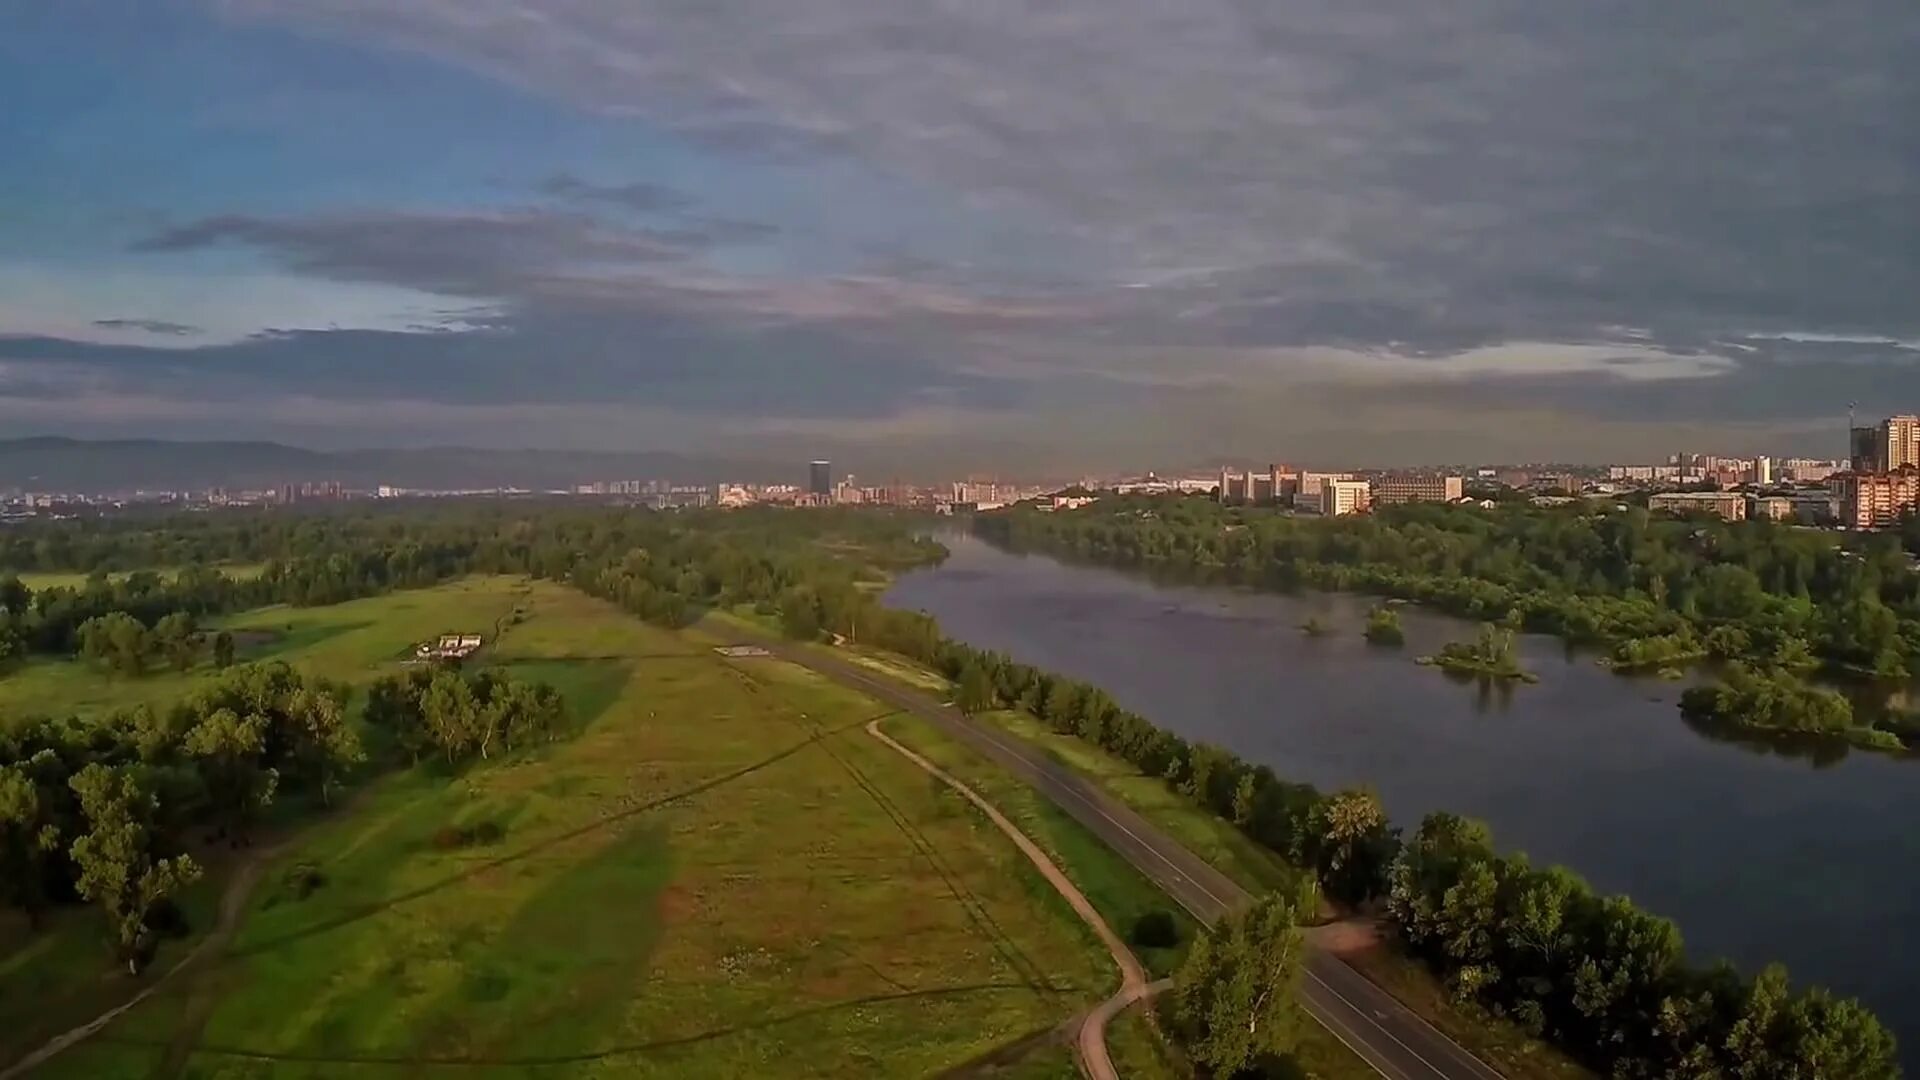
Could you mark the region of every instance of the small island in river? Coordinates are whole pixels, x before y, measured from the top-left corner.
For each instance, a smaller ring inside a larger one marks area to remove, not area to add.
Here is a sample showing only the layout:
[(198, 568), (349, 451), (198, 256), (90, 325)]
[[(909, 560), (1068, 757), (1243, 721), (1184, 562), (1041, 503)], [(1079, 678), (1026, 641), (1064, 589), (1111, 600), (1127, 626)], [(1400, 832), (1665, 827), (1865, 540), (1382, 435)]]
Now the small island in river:
[(1449, 672), (1482, 678), (1517, 681), (1531, 683), (1539, 681), (1537, 677), (1521, 668), (1515, 654), (1513, 630), (1484, 623), (1474, 641), (1447, 643), (1438, 654), (1420, 657), (1417, 662), (1424, 665), (1437, 667)]

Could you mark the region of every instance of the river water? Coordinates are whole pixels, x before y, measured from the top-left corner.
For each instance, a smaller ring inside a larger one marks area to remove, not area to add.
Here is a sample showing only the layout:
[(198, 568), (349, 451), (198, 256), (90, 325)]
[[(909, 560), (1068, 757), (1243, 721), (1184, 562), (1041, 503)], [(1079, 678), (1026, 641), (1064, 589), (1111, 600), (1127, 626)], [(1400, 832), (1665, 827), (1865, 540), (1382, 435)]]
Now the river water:
[[(1748, 971), (1771, 959), (1786, 963), (1797, 978), (1860, 997), (1896, 1032), (1909, 1070), (1920, 1071), (1920, 763), (1857, 752), (1818, 762), (1706, 738), (1681, 721), (1676, 702), (1683, 683), (1620, 678), (1552, 638), (1528, 635), (1518, 642), (1523, 664), (1541, 680), (1503, 692), (1456, 682), (1411, 660), (1474, 631), (1459, 620), (1403, 606), (1405, 649), (1372, 647), (1360, 635), (1371, 598), (1325, 593), (1282, 595), (1224, 587), (1157, 584), (1135, 575), (1000, 550), (971, 536), (942, 536), (953, 554), (942, 566), (901, 576), (885, 597), (889, 605), (934, 614), (949, 635), (1103, 687), (1121, 704), (1186, 737), (1219, 744), (1286, 777), (1330, 788), (1373, 786), (1395, 821), (1410, 828), (1429, 810), (1448, 809), (1487, 821), (1501, 846), (1571, 867), (1603, 891), (1626, 893), (1646, 909), (1676, 919), (1696, 961), (1724, 955)], [(1298, 627), (1309, 615), (1333, 626), (1333, 635), (1309, 639)]]

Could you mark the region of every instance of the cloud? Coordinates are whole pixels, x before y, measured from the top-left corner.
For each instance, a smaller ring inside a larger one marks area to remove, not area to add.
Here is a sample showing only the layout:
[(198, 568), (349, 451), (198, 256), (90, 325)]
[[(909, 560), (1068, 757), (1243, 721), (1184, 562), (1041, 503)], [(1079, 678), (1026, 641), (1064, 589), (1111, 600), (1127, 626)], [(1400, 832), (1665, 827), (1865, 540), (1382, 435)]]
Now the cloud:
[(1104, 269), (1146, 278), (1198, 265), (1226, 268), (1194, 301), (1221, 304), (1217, 333), (1264, 345), (1349, 343), (1439, 352), (1512, 340), (1609, 341), (1611, 327), (1641, 326), (1671, 345), (1709, 340), (1732, 329), (1915, 336), (1919, 284), (1920, 73), (1905, 59), (1920, 49), (1920, 20), (1908, 0), (1849, 0), (1822, 18), (1814, 45), (1801, 7), (1763, 2), (1735, 18), (1686, 4), (1633, 4), (1631, 14), (1513, 0), (1403, 0), (1362, 8), (1332, 0), (1250, 5), (1233, 0), (1077, 0), (905, 6), (880, 17), (859, 0), (759, 0), (638, 10), (618, 0), (528, 4), (518, 0), (431, 0), (400, 6), (348, 0), (233, 0), (226, 8), (437, 55), (587, 107), (751, 143), (769, 132), (817, 157), (848, 157), (954, 189), (978, 204), (1030, 208), (1111, 244), (1128, 264)]
[[(1634, 453), (1684, 432), (1821, 446), (1835, 399), (1896, 410), (1920, 397), (1920, 124), (1920, 21), (1909, 0), (1847, 0), (1822, 12), (1816, 36), (1800, 7), (1767, 0), (1739, 12), (1635, 0), (1616, 10), (1509, 0), (1276, 0), (1052, 0), (875, 6), (856, 0), (748, 0), (636, 7), (620, 0), (217, 0), (218, 11), (356, 42), (403, 67), (422, 54), (526, 89), (657, 149), (663, 131), (698, 143), (676, 172), (637, 152), (622, 171), (593, 154), (548, 160), (532, 145), (517, 206), (330, 206), (298, 200), (175, 222), (134, 243), (153, 273), (241, 248), (284, 276), (410, 298), (408, 307), (466, 314), (265, 334), (166, 353), (130, 337), (85, 349), (51, 331), (0, 348), (42, 400), (69, 386), (123, 401), (210, 394), (316, 403), (439, 402), (431, 424), (549, 425), (559, 439), (595, 417), (670, 414), (691, 422), (614, 426), (619, 437), (667, 439), (695, 427), (765, 439), (1049, 461), (1147, 453), (1319, 455), (1379, 450), (1413, 461), (1472, 445)], [(135, 309), (214, 326), (201, 309), (156, 308), (137, 297), (78, 317)], [(96, 319), (95, 327), (173, 336), (144, 320)], [(489, 135), (483, 118), (418, 150)]]
[(199, 327), (171, 321), (152, 319), (109, 318), (92, 320), (92, 325), (103, 329), (122, 330), (135, 330), (157, 335), (178, 336), (196, 335), (205, 332)]
[(268, 218), (237, 214), (209, 217), (160, 231), (132, 244), (133, 252), (150, 254), (191, 252), (230, 242), (267, 250), (294, 271), (337, 280), (382, 282), (462, 297), (496, 297), (536, 291), (543, 280), (559, 275), (609, 273), (684, 259), (692, 253), (687, 237), (644, 228), (613, 225), (584, 215), (535, 210), (489, 210), (481, 211), (386, 211), (294, 218)]
[(684, 209), (693, 203), (688, 197), (667, 187), (643, 181), (606, 185), (594, 184), (568, 173), (556, 173), (541, 183), (539, 190), (546, 194), (568, 200), (604, 203), (628, 210), (646, 213)]

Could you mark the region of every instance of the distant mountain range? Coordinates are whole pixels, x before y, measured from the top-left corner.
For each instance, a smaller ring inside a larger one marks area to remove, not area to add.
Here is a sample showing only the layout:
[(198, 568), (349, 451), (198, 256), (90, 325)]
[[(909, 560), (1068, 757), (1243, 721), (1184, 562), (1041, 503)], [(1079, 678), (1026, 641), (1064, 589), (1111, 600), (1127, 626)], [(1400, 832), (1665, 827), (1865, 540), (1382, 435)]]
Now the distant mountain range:
[(377, 485), (445, 489), (505, 486), (544, 489), (600, 480), (634, 479), (700, 483), (722, 481), (806, 483), (806, 462), (733, 461), (660, 452), (586, 452), (460, 448), (374, 449), (327, 452), (262, 441), (77, 440), (60, 436), (0, 440), (0, 489), (93, 493), (121, 492), (138, 489), (263, 488), (289, 483), (337, 480), (350, 487), (369, 488)]

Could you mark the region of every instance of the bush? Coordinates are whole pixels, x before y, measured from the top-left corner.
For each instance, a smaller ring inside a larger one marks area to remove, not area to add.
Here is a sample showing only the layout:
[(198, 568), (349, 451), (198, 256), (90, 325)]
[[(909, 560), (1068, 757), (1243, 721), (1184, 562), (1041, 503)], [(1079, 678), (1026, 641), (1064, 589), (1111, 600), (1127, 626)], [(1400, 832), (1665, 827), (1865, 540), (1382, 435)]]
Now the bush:
[(296, 900), (304, 900), (326, 883), (325, 875), (315, 864), (303, 862), (295, 865), (287, 870), (282, 879), (282, 892)]
[(1132, 944), (1140, 948), (1157, 949), (1173, 948), (1179, 944), (1178, 927), (1172, 915), (1165, 910), (1154, 910), (1141, 915), (1134, 924), (1131, 935)]

